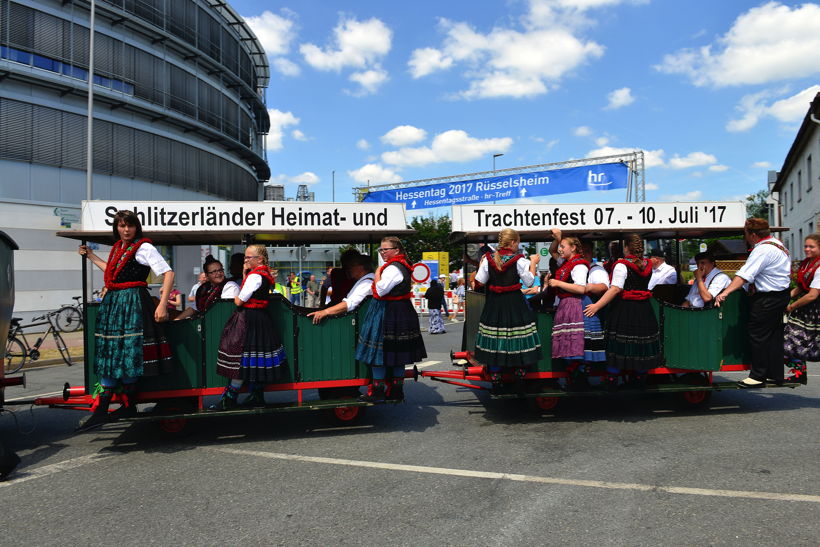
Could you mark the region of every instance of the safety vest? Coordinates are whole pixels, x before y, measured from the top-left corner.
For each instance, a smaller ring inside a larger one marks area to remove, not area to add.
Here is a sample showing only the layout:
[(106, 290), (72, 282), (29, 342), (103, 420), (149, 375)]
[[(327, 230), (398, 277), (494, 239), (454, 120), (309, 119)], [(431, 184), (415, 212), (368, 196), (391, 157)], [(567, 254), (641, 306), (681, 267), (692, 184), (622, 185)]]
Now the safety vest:
[(291, 282), (290, 283), (291, 295), (298, 294), (302, 293), (302, 289), (301, 282), (299, 276), (295, 276)]

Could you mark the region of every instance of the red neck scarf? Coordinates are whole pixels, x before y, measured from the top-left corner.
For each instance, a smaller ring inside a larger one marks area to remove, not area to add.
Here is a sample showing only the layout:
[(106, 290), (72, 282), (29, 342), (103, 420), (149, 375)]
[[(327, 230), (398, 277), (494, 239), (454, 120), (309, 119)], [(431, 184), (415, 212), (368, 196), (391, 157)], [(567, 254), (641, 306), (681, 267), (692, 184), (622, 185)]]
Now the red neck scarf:
[[(275, 283), (271, 275), (267, 266), (261, 265), (248, 272), (242, 281), (241, 287), (245, 287), (243, 286), (251, 274), (257, 274), (266, 279), (273, 285)], [(252, 297), (244, 303), (243, 307), (248, 308), (259, 309), (266, 308), (269, 302), (267, 298), (261, 299), (257, 299)]]
[(570, 275), (573, 268), (578, 265), (585, 265), (589, 269), (590, 264), (582, 255), (577, 254), (565, 261), (555, 274), (555, 278), (560, 281), (565, 282), (570, 278)]
[(496, 271), (501, 272), (505, 271), (514, 265), (519, 259), (524, 258), (524, 255), (515, 251), (505, 248), (500, 247), (497, 251), (500, 256), (510, 256), (511, 258), (506, 261), (502, 261), (500, 268), (497, 264), (493, 253), (488, 253), (485, 255), (489, 265), (491, 265)]
[(795, 280), (799, 287), (805, 292), (809, 292), (811, 282), (820, 265), (820, 256), (813, 259), (807, 258), (802, 261), (795, 275)]
[(410, 270), (412, 270), (412, 267), (407, 260), (405, 254), (399, 254), (389, 259), (380, 267), (379, 272), (381, 274), (385, 268), (394, 263), (398, 263), (402, 264)]
[(147, 286), (146, 281), (134, 281), (118, 283), (116, 280), (124, 267), (135, 255), (140, 247), (144, 243), (150, 243), (150, 239), (145, 238), (126, 244), (121, 240), (118, 240), (111, 249), (104, 274), (105, 285), (109, 290), (113, 290), (137, 287), (143, 287)]

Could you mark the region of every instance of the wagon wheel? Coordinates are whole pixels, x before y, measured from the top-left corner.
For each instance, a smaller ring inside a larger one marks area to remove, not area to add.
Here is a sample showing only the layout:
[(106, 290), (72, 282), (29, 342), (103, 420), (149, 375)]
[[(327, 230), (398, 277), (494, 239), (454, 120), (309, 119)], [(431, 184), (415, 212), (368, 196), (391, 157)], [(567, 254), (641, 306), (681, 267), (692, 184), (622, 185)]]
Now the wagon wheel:
[[(348, 425), (356, 421), (363, 413), (365, 407), (357, 406), (342, 406), (333, 408), (328, 411), (330, 417), (333, 423), (337, 425)], [(357, 387), (343, 387), (339, 388), (323, 388), (319, 390), (320, 399), (326, 400), (339, 399), (355, 399), (359, 396), (359, 391)]]
[[(685, 391), (680, 393), (680, 400), (686, 407), (694, 408), (702, 406), (710, 400), (713, 391)], [(702, 374), (698, 373), (687, 373), (676, 379), (680, 384), (701, 385), (705, 386), (709, 384), (708, 378)]]
[[(154, 409), (154, 412), (163, 414), (186, 413), (192, 411), (195, 407), (195, 403), (188, 399), (182, 398), (159, 401)], [(161, 431), (168, 435), (176, 435), (182, 432), (185, 428), (187, 424), (187, 418), (181, 417), (174, 417), (157, 420), (158, 426)]]
[[(541, 412), (546, 412), (554, 410), (559, 404), (561, 398), (556, 396), (537, 396), (528, 399), (529, 405), (534, 411)], [(530, 390), (534, 389), (540, 392), (561, 389), (558, 385), (557, 381), (540, 381), (531, 385)]]

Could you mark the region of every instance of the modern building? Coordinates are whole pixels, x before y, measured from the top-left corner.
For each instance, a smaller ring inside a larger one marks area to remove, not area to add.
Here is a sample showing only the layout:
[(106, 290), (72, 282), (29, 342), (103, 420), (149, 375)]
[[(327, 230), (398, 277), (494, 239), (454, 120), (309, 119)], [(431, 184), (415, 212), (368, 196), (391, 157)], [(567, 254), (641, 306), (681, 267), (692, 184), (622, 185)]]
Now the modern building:
[[(264, 95), (270, 69), (262, 46), (241, 17), (223, 0), (96, 0), (93, 65), (93, 199), (132, 200), (260, 200), (270, 173), (264, 153), (269, 121)], [(80, 201), (86, 198), (90, 0), (0, 0), (0, 228), (18, 242), (15, 313), (24, 317), (58, 307), (80, 293), (80, 267), (75, 242), (55, 237), (54, 231), (78, 226)], [(165, 250), (177, 275), (179, 289), (186, 293), (202, 260), (198, 249)], [(101, 275), (93, 284), (101, 286)]]
[(779, 172), (769, 177), (771, 195), (777, 202), (775, 223), (790, 229), (782, 237), (795, 259), (803, 256), (803, 242), (806, 235), (820, 231), (820, 169), (817, 165), (820, 161), (820, 93), (818, 93), (810, 105), (795, 139)]

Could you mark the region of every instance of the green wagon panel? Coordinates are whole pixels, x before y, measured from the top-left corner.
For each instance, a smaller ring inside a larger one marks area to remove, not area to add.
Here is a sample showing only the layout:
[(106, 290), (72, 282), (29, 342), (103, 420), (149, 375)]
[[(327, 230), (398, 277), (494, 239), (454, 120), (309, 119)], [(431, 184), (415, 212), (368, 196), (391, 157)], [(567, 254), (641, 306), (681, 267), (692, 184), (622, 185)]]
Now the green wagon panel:
[(539, 313), (535, 313), (536, 319), (536, 324), (541, 343), (541, 347), (542, 357), (531, 371), (536, 372), (546, 372), (561, 371), (565, 370), (565, 361), (561, 359), (553, 361), (551, 357), (551, 335), (554, 322), (554, 315), (550, 313)]
[(721, 322), (719, 310), (715, 309), (701, 310), (675, 308), (663, 305), (663, 351), (666, 366), (674, 368), (716, 371), (720, 369), (722, 357), (723, 339)]
[(358, 317), (363, 317), (371, 299), (367, 299), (362, 305), (358, 313), (336, 317), (329, 317), (318, 325), (313, 325), (312, 320), (305, 316), (297, 315), (299, 376), (301, 381), (344, 380), (366, 377), (368, 367), (357, 362), (355, 356)]
[(466, 291), (465, 296), (465, 320), (462, 337), (462, 350), (471, 352), (475, 350), (475, 342), (478, 331), (479, 320), (482, 312), (486, 297), (484, 294), (472, 291)]
[(749, 364), (751, 360), (747, 327), (749, 312), (749, 298), (745, 291), (736, 291), (729, 296), (724, 304), (720, 309), (722, 315), (723, 359), (723, 364), (729, 365), (740, 364)]
[(277, 383), (286, 383), (295, 382), (297, 378), (296, 366), (297, 368), (296, 360), (298, 341), (295, 334), (294, 315), (290, 302), (280, 295), (273, 295), (268, 307), (268, 311), (272, 318), (274, 327), (278, 330), (285, 349), (286, 357), (286, 364), (284, 364), (279, 372)]

